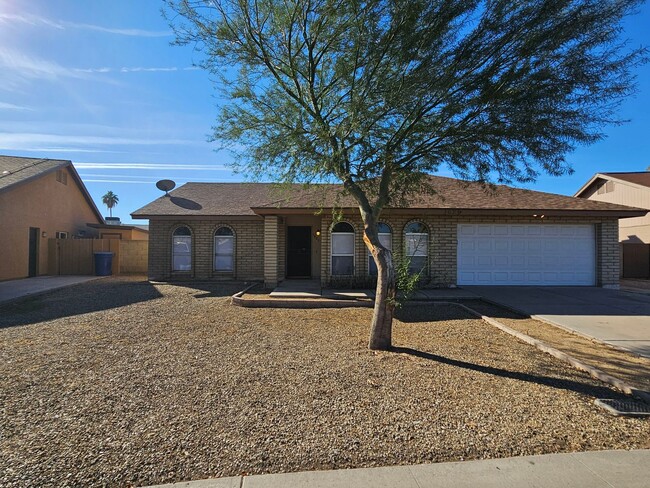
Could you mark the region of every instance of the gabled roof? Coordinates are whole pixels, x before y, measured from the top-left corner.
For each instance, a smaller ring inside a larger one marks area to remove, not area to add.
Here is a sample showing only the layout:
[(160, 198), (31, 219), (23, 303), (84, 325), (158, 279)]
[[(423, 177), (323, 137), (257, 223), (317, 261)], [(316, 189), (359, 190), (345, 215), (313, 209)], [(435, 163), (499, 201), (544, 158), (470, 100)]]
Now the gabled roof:
[(641, 172), (615, 172), (597, 173), (588, 180), (574, 195), (574, 197), (581, 197), (591, 185), (599, 179), (607, 181), (608, 180), (623, 182), (630, 184), (633, 186), (646, 187), (650, 188), (650, 171), (643, 171)]
[(79, 175), (70, 160), (65, 160), (42, 158), (33, 158), (13, 156), (0, 155), (0, 193), (7, 191), (19, 185), (27, 183), (62, 168), (68, 168), (88, 204), (97, 217), (100, 222), (104, 223), (103, 217), (99, 211)]
[(602, 173), (611, 178), (612, 178), (632, 183), (650, 188), (650, 171), (646, 171), (642, 172), (614, 172)]
[[(161, 216), (248, 216), (270, 214), (281, 212), (294, 213), (330, 208), (352, 209), (358, 207), (351, 195), (342, 195), (343, 185), (318, 184), (307, 187), (300, 185), (281, 186), (267, 183), (188, 183), (132, 213), (133, 218), (147, 218)], [(475, 182), (466, 182), (451, 178), (431, 176), (430, 181), (436, 193), (424, 193), (411, 198), (408, 204), (398, 207), (416, 211), (425, 211), (435, 213), (446, 213), (452, 210), (461, 210), (467, 214), (491, 213), (500, 214), (533, 212), (542, 212), (560, 214), (581, 214), (619, 216), (625, 217), (645, 215), (648, 211), (625, 206), (499, 185), (491, 187)]]

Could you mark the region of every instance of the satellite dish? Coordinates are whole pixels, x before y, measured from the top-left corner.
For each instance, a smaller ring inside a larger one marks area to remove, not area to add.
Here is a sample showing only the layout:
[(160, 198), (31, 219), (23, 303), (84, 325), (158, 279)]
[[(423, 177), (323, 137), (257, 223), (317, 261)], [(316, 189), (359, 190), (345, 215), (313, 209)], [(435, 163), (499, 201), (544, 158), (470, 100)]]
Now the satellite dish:
[(165, 192), (166, 193), (175, 188), (176, 185), (174, 181), (166, 179), (165, 180), (161, 180), (156, 183), (156, 187), (160, 190)]

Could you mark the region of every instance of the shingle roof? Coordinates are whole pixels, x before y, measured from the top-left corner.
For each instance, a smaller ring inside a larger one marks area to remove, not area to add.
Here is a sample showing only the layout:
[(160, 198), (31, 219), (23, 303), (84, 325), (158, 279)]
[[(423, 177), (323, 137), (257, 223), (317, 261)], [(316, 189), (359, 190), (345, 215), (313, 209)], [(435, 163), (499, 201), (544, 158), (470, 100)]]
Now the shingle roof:
[(609, 176), (625, 181), (637, 184), (643, 186), (650, 187), (650, 171), (643, 172), (613, 172), (603, 173), (604, 175)]
[(0, 192), (6, 191), (15, 186), (32, 180), (63, 167), (69, 167), (71, 173), (75, 181), (92, 211), (94, 212), (99, 222), (103, 223), (104, 219), (93, 200), (84, 184), (70, 160), (63, 160), (43, 158), (35, 158), (0, 155)]
[[(250, 216), (284, 209), (357, 208), (356, 203), (350, 195), (341, 195), (342, 185), (313, 185), (306, 188), (302, 185), (282, 186), (265, 183), (188, 183), (134, 212), (132, 217), (143, 218), (158, 216)], [(627, 215), (646, 211), (625, 206), (590, 200), (515, 188), (502, 185), (487, 188), (482, 184), (474, 182), (465, 182), (451, 178), (431, 176), (431, 184), (437, 193), (419, 195), (400, 208), (481, 211), (495, 210), (500, 212), (529, 210), (536, 211), (581, 211), (614, 215)]]
[(47, 159), (39, 158), (31, 158), (11, 156), (4, 156), (0, 155), (0, 191), (8, 188), (14, 185), (37, 177), (61, 167), (73, 164), (68, 160)]

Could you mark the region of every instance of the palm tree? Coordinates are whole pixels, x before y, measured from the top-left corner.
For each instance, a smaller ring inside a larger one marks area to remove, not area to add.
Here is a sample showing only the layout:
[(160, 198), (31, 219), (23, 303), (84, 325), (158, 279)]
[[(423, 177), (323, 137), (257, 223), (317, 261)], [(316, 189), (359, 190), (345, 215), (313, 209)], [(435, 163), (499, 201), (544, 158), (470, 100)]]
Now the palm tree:
[(112, 217), (112, 208), (118, 204), (119, 200), (118, 196), (111, 191), (108, 191), (102, 198), (102, 202), (106, 205), (109, 210), (110, 217)]

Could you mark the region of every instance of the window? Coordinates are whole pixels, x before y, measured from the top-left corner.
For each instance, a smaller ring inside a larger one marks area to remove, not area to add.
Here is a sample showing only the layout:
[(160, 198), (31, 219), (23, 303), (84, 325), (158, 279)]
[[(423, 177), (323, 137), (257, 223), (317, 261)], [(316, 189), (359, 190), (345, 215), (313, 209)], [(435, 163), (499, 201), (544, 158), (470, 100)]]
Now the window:
[(175, 229), (172, 239), (172, 271), (191, 271), (192, 262), (192, 237), (190, 229), (184, 225)]
[(216, 230), (214, 237), (214, 267), (215, 271), (230, 272), (234, 271), (234, 232), (228, 227), (221, 227)]
[(344, 222), (340, 222), (333, 227), (331, 233), (332, 240), (331, 257), (331, 269), (332, 275), (354, 275), (354, 228), (348, 223)]
[(62, 231), (57, 231), (56, 234), (56, 239), (67, 239), (68, 237), (68, 232)]
[[(378, 223), (378, 235), (380, 243), (384, 246), (387, 250), (392, 251), (392, 231), (390, 227), (384, 223)], [(377, 276), (378, 272), (377, 267), (372, 254), (368, 250), (368, 269), (369, 275), (373, 276)]]
[(406, 257), (410, 260), (409, 267), (409, 272), (415, 274), (424, 271), (426, 274), (429, 242), (429, 234), (425, 225), (419, 222), (414, 222), (406, 226), (405, 233), (405, 245)]

